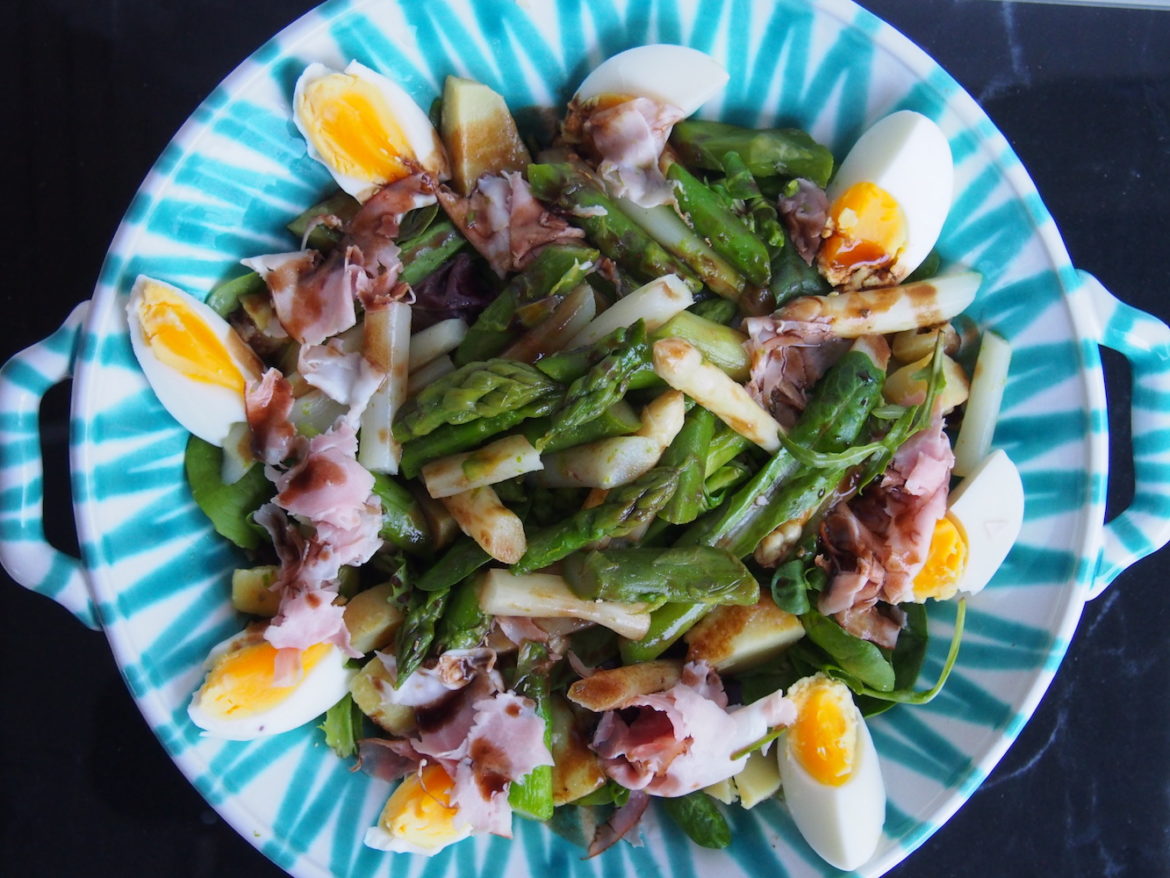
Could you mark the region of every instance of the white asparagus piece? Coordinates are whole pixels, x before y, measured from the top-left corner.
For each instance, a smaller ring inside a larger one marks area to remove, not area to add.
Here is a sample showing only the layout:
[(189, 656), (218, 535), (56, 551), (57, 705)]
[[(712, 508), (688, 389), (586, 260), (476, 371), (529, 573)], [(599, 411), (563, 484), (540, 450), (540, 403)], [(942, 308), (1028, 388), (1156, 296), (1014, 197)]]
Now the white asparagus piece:
[(567, 699), (596, 713), (624, 708), (635, 698), (665, 691), (680, 681), (683, 662), (675, 660), (652, 660), (608, 669), (598, 670), (590, 676), (575, 681), (567, 691)]
[(706, 361), (695, 347), (681, 339), (671, 338), (657, 341), (653, 347), (654, 367), (656, 372), (667, 384), (691, 397), (698, 403), (708, 409), (738, 433), (772, 454), (780, 448), (781, 425), (748, 394), (744, 387), (726, 375), (722, 370)]
[(1011, 347), (1002, 337), (988, 330), (983, 335), (972, 378), (967, 405), (954, 448), (955, 459), (954, 474), (960, 476), (969, 476), (989, 454), (1011, 362)]
[(605, 438), (544, 456), (543, 482), (550, 487), (583, 487), (607, 489), (626, 484), (638, 478), (654, 467), (682, 427), (685, 419), (685, 400), (682, 393), (671, 389), (663, 393), (643, 408), (640, 429), (634, 435)]
[(418, 369), (457, 348), (467, 334), (468, 324), (460, 318), (451, 318), (437, 323), (412, 335), (410, 339), (408, 368), (412, 374)]
[(421, 476), (430, 496), (439, 499), (500, 482), (526, 473), (544, 469), (539, 453), (523, 435), (511, 435), (495, 441), (473, 451), (454, 454), (426, 463), (421, 470)]
[[(925, 400), (928, 383), (925, 376), (929, 376), (932, 354), (917, 361), (900, 367), (888, 376), (883, 387), (883, 394), (886, 400), (897, 405), (908, 406), (920, 404)], [(967, 400), (969, 393), (969, 381), (961, 366), (948, 356), (942, 355), (942, 368), (944, 384), (935, 401), (935, 412), (945, 415)]]
[(946, 322), (966, 309), (973, 300), (982, 280), (982, 275), (975, 272), (963, 272), (906, 285), (817, 296), (805, 296), (794, 300), (777, 311), (776, 319), (828, 324), (838, 337), (853, 338), (870, 334), (888, 334)]
[(531, 364), (541, 357), (561, 350), (565, 342), (571, 339), (589, 324), (596, 317), (596, 297), (588, 283), (582, 283), (568, 294), (545, 319), (524, 334), (498, 355), (503, 358), (520, 360)]
[(226, 485), (232, 485), (245, 475), (255, 462), (251, 447), (252, 434), (246, 422), (235, 422), (229, 428), (222, 446), (223, 452), (221, 468), (221, 481)]
[(441, 355), (420, 368), (416, 371), (412, 370), (409, 376), (407, 387), (407, 398), (414, 396), (428, 385), (454, 371), (456, 367), (450, 356)]
[(544, 617), (569, 617), (587, 620), (611, 629), (620, 635), (634, 640), (642, 638), (649, 631), (650, 615), (645, 604), (595, 600), (584, 600), (576, 596), (564, 578), (549, 574), (536, 574), (514, 575), (507, 570), (493, 569), (481, 574), (479, 582), (479, 597), (481, 610), (490, 615), (505, 615), (535, 618)]
[(492, 487), (479, 487), (441, 500), (464, 533), (473, 539), (493, 558), (505, 564), (515, 564), (523, 555), (527, 547), (526, 538), (521, 520), (501, 502)]
[(616, 329), (629, 326), (642, 318), (648, 332), (653, 331), (679, 312), (693, 304), (693, 296), (690, 289), (674, 274), (664, 276), (648, 283), (620, 299), (594, 319), (562, 348), (569, 350), (593, 344)]
[(361, 416), (360, 442), (357, 458), (359, 463), (370, 471), (397, 475), (402, 445), (392, 436), (391, 425), (395, 416), (405, 401), (407, 393), (410, 338), (411, 307), (403, 301), (392, 301), (384, 307), (366, 311), (363, 323), (363, 355), (370, 364), (386, 376), (372, 396)]

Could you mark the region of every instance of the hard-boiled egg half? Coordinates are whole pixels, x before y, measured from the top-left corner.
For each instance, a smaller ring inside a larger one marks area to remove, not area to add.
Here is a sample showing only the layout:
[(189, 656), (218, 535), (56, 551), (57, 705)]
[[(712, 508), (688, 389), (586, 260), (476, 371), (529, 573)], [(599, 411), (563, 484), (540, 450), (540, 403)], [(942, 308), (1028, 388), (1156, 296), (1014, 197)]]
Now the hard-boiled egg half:
[(250, 740), (291, 730), (315, 719), (347, 694), (349, 683), (355, 671), (347, 667), (345, 655), (334, 644), (320, 643), (300, 652), (300, 671), (288, 685), (278, 685), (277, 674), (277, 649), (265, 640), (261, 630), (249, 628), (216, 646), (207, 658), (208, 674), (187, 708), (192, 721), (211, 736), (231, 740)]
[(724, 87), (730, 75), (709, 55), (689, 47), (667, 44), (652, 44), (628, 49), (604, 61), (587, 76), (576, 93), (576, 99), (583, 103), (605, 96), (630, 98), (643, 97), (680, 108), (684, 117), (689, 116)]
[(424, 112), (401, 87), (386, 77), (353, 60), (341, 73), (319, 63), (310, 64), (298, 79), (293, 98), (294, 122), (308, 144), (310, 156), (325, 165), (339, 186), (358, 200), (364, 202), (386, 184), (405, 177), (411, 173), (407, 163), (412, 161), (443, 180), (449, 175), (447, 158), (437, 133)]
[(836, 868), (853, 871), (871, 857), (879, 841), (885, 817), (885, 793), (877, 754), (867, 727), (846, 686), (820, 673), (795, 682), (786, 695), (797, 707), (797, 720), (781, 737), (777, 756), (785, 800), (799, 831), (816, 853)]
[(936, 243), (952, 202), (954, 167), (948, 141), (938, 125), (921, 114), (907, 110), (893, 113), (877, 122), (860, 137), (841, 164), (827, 190), (832, 231), (823, 242), (818, 255), (818, 267), (832, 285), (853, 289), (897, 284), (919, 266)]
[(926, 561), (913, 583), (915, 601), (922, 602), (929, 598), (944, 600), (959, 594), (974, 595), (984, 588), (1006, 558), (1022, 527), (1024, 511), (1024, 493), (1020, 474), (1006, 453), (998, 449), (987, 456), (981, 463), (950, 495), (946, 515), (937, 522)]
[(366, 845), (379, 850), (430, 856), (470, 835), (469, 823), (456, 820), (459, 811), (451, 802), (453, 781), (441, 765), (430, 763), (423, 766), (418, 773), (406, 777), (388, 800), (375, 826), (368, 829), (364, 840)]
[(247, 382), (258, 380), (262, 369), (259, 360), (228, 323), (208, 306), (178, 288), (145, 276), (139, 276), (132, 289), (127, 309), (131, 345), (146, 377), (162, 405), (187, 431), (212, 444), (222, 447), (232, 424), (245, 421), (244, 392)]

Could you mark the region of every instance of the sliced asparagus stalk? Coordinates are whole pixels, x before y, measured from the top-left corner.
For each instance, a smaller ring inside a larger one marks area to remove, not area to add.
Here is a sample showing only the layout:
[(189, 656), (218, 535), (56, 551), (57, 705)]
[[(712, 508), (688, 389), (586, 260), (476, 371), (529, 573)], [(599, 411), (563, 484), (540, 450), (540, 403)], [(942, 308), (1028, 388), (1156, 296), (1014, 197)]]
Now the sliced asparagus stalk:
[(479, 585), (480, 607), (488, 615), (507, 615), (534, 618), (549, 617), (553, 618), (566, 617), (583, 619), (606, 627), (625, 637), (637, 639), (645, 634), (649, 627), (650, 617), (645, 604), (598, 600), (583, 600), (575, 595), (563, 578), (554, 575), (533, 573), (517, 576), (504, 569), (492, 569), (480, 574)]
[(478, 487), (462, 493), (442, 498), (443, 503), (466, 535), (472, 538), (488, 555), (505, 564), (514, 564), (523, 556), (527, 544), (522, 522), (517, 515), (502, 504), (493, 489), (489, 487)]
[(403, 301), (393, 301), (380, 308), (366, 311), (364, 321), (363, 356), (386, 376), (362, 412), (358, 461), (370, 471), (397, 474), (402, 445), (392, 432), (391, 425), (406, 399), (407, 394), (411, 307)]
[(514, 435), (502, 438), (474, 451), (457, 454), (430, 462), (421, 468), (421, 476), (428, 492), (433, 498), (440, 499), (510, 479), (528, 472), (536, 471), (543, 468), (539, 453), (524, 436)]
[(408, 363), (410, 372), (412, 373), (444, 354), (448, 354), (460, 345), (468, 330), (468, 324), (458, 317), (439, 322), (410, 336), (409, 359)]
[(618, 328), (630, 326), (640, 319), (644, 322), (647, 332), (651, 332), (692, 304), (694, 300), (690, 290), (676, 275), (666, 275), (646, 284), (620, 300), (599, 315), (565, 345), (566, 350), (591, 345)]

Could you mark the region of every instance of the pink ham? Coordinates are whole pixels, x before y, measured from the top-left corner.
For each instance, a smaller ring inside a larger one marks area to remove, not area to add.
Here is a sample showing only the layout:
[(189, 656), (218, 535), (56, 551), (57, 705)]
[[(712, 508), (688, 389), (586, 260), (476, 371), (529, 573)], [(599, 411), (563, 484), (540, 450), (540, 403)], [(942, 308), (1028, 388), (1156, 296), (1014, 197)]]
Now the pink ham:
[(703, 662), (684, 665), (682, 680), (664, 692), (630, 698), (622, 707), (639, 709), (629, 723), (616, 710), (604, 714), (593, 739), (593, 748), (602, 759), (605, 773), (627, 788), (670, 797), (684, 795), (734, 775), (745, 767), (747, 755), (733, 758), (733, 754), (763, 737), (771, 728), (795, 721), (795, 707), (779, 692), (742, 707), (727, 709), (726, 695), (717, 675)]
[(251, 383), (245, 390), (245, 408), (247, 420), (252, 439), (252, 452), (257, 459), (269, 465), (275, 465), (292, 455), (295, 446), (296, 432), (289, 419), (293, 403), (292, 388), (279, 370), (269, 367), (258, 382)]
[(499, 277), (523, 269), (545, 245), (583, 238), (584, 232), (549, 211), (533, 197), (527, 183), (519, 173), (505, 172), (501, 175), (483, 175), (469, 196), (463, 199), (445, 186), (438, 191), (439, 201), (448, 215), (472, 244), (486, 258)]
[(848, 348), (849, 342), (836, 337), (828, 325), (799, 321), (781, 320), (768, 316), (747, 318), (743, 325), (749, 336), (746, 348), (751, 359), (750, 379), (746, 388), (755, 400), (766, 409), (785, 427), (791, 427), (807, 405), (809, 390)]
[(883, 602), (891, 605), (914, 599), (913, 580), (926, 561), (935, 526), (946, 511), (950, 476), (954, 458), (940, 418), (915, 435), (898, 449), (880, 482), (846, 504), (835, 508), (827, 515), (820, 529), (826, 553), (820, 561), (830, 572), (830, 584), (820, 597), (818, 608), (824, 614), (834, 616), (853, 633), (889, 647), (895, 644), (900, 618), (885, 611), (865, 612)]
[(615, 196), (626, 197), (645, 208), (674, 202), (673, 190), (659, 169), (658, 162), (674, 124), (683, 118), (682, 111), (671, 105), (659, 103), (644, 97), (638, 97), (607, 107), (589, 112), (582, 127), (583, 133), (601, 159), (597, 171)]

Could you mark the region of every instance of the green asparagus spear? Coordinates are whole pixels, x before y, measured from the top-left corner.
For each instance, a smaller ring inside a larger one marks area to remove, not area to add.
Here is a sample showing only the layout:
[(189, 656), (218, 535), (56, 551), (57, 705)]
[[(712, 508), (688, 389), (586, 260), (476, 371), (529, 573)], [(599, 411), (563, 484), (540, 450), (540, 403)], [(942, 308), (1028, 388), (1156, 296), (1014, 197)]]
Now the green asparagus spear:
[(767, 248), (770, 256), (774, 258), (779, 251), (785, 247), (786, 237), (780, 222), (775, 204), (762, 193), (757, 182), (738, 153), (733, 150), (725, 153), (722, 160), (726, 176), (724, 184), (728, 192), (732, 197), (742, 201), (754, 232)]
[[(809, 405), (789, 435), (793, 443), (821, 451), (840, 451), (848, 447), (856, 438), (869, 413), (881, 398), (883, 373), (867, 354), (855, 351), (847, 353), (818, 383)], [(760, 539), (789, 518), (777, 518), (779, 511), (771, 506), (788, 480), (798, 473), (799, 463), (782, 447), (764, 467), (723, 506), (701, 519), (679, 539), (679, 545), (711, 545), (726, 548), (739, 558), (751, 553)]]
[(704, 491), (707, 501), (706, 510), (713, 509), (721, 505), (727, 498), (730, 492), (753, 475), (753, 468), (739, 461), (731, 461), (718, 469), (704, 481)]
[(723, 157), (729, 152), (735, 151), (754, 177), (807, 177), (822, 187), (826, 185), (833, 169), (832, 153), (805, 132), (797, 129), (776, 129), (758, 130), (707, 120), (687, 120), (674, 125), (670, 141), (686, 165), (703, 169), (727, 172)]
[(406, 488), (385, 474), (374, 473), (374, 491), (380, 498), (383, 511), (383, 523), (378, 535), (396, 547), (414, 554), (430, 555), (431, 549), (431, 539), (425, 516), (420, 504)]
[(716, 425), (715, 431), (707, 451), (704, 469), (704, 478), (709, 478), (718, 470), (746, 450), (755, 447), (752, 442), (720, 420)]
[(563, 575), (575, 592), (584, 599), (658, 603), (676, 602), (753, 604), (759, 599), (759, 585), (742, 562), (729, 552), (704, 546), (681, 548), (637, 548), (596, 550), (572, 555), (562, 565)]
[(415, 583), (417, 591), (428, 592), (446, 591), (490, 561), (491, 557), (470, 537), (460, 536), (438, 560), (421, 575)]
[(488, 439), (526, 422), (530, 424), (548, 424), (547, 418), (559, 405), (559, 396), (551, 394), (519, 408), (491, 417), (480, 418), (463, 424), (447, 424), (437, 428), (426, 436), (404, 443), (399, 470), (408, 478), (415, 478), (427, 462), (475, 448)]
[(560, 388), (536, 368), (520, 362), (498, 359), (472, 363), (438, 380), (421, 391), (403, 407), (393, 426), (394, 437), (403, 442), (426, 436), (444, 424), (465, 424), (480, 418), (491, 418), (553, 396), (560, 396)]
[[(592, 367), (607, 357), (629, 345), (635, 327), (620, 327), (588, 347), (553, 354), (540, 360), (535, 364), (536, 368), (555, 381), (562, 384), (570, 384), (588, 373)], [(630, 378), (630, 389), (639, 389), (653, 385), (651, 379), (656, 377), (651, 363), (644, 368), (636, 371)]]
[(696, 404), (687, 414), (682, 428), (659, 460), (659, 466), (676, 467), (679, 471), (678, 487), (659, 513), (660, 518), (674, 524), (684, 524), (693, 521), (706, 507), (704, 460), (713, 436), (717, 419), (712, 412)]
[(643, 321), (639, 320), (625, 334), (625, 343), (597, 363), (584, 375), (577, 379), (570, 385), (560, 408), (553, 416), (548, 431), (534, 443), (536, 448), (543, 451), (559, 435), (591, 421), (624, 397), (628, 389), (631, 377), (637, 372), (652, 366), (652, 357)]
[(480, 609), (478, 593), (473, 581), (470, 577), (452, 588), (450, 597), (437, 627), (435, 639), (436, 650), (442, 652), (451, 649), (461, 649), (474, 648), (482, 642), (491, 626), (491, 618)]
[(650, 335), (652, 341), (667, 338), (681, 338), (689, 342), (703, 354), (704, 358), (720, 368), (735, 380), (742, 383), (749, 378), (750, 360), (744, 347), (747, 336), (743, 333), (722, 324), (710, 321), (689, 311), (680, 311)]
[(654, 518), (678, 487), (680, 471), (671, 467), (655, 467), (633, 482), (610, 490), (603, 502), (596, 506), (578, 511), (567, 520), (541, 530), (529, 538), (525, 554), (512, 569), (516, 573), (528, 573), (546, 566), (564, 558), (580, 548), (607, 537), (623, 537)]
[(720, 297), (713, 297), (697, 302), (688, 308), (688, 312), (709, 321), (720, 324), (728, 324), (738, 316), (739, 311), (735, 303)]
[(619, 650), (623, 664), (633, 664), (655, 659), (668, 649), (710, 610), (710, 605), (701, 603), (667, 603), (652, 612), (650, 628), (644, 637), (636, 641), (622, 639)]
[(702, 284), (685, 265), (668, 252), (623, 212), (611, 198), (590, 180), (584, 171), (569, 163), (529, 165), (528, 180), (535, 196), (574, 214), (575, 222), (584, 229), (589, 240), (639, 281), (648, 282), (666, 274), (676, 274), (696, 292)]
[[(551, 748), (553, 731), (552, 726), (550, 677), (546, 666), (549, 661), (548, 647), (544, 644), (527, 641), (521, 646), (517, 660), (514, 691), (519, 695), (533, 700), (536, 712), (544, 721), (544, 743)], [(515, 811), (537, 820), (546, 821), (553, 816), (552, 765), (536, 766), (530, 773), (511, 783), (508, 794), (509, 803)]]
[[(338, 192), (307, 209), (286, 225), (287, 230), (294, 235), (299, 244), (312, 224), (320, 217), (335, 216), (344, 223), (352, 219), (362, 205), (347, 192)], [(335, 246), (343, 235), (342, 230), (318, 222), (310, 231), (306, 243), (308, 247), (319, 250), (328, 250)]]
[(751, 229), (721, 202), (706, 186), (680, 163), (674, 162), (667, 168), (667, 176), (675, 185), (675, 192), (679, 207), (689, 219), (696, 232), (709, 241), (714, 250), (727, 260), (751, 282), (757, 285), (766, 284), (770, 277), (768, 250)]
[[(549, 439), (542, 450), (546, 453), (551, 453), (604, 438), (635, 433), (641, 426), (641, 421), (629, 403), (624, 400), (620, 400), (589, 421), (569, 429), (558, 432)], [(521, 432), (535, 445), (536, 441), (548, 433), (553, 423), (552, 417), (540, 417), (526, 422), (521, 428)]]
[(518, 308), (546, 298), (566, 294), (577, 286), (596, 265), (599, 255), (597, 250), (573, 244), (545, 246), (524, 270), (514, 277), (491, 304), (481, 313), (453, 355), (455, 365), (464, 366), (493, 357), (505, 348), (518, 332), (515, 326)]
[(443, 614), (450, 596), (450, 587), (433, 592), (413, 591), (405, 617), (397, 632), (395, 649), (397, 662), (397, 675), (395, 683), (396, 688), (419, 667), (429, 651), (434, 639), (436, 624)]
[(400, 258), (404, 266), (398, 280), (412, 285), (418, 283), (450, 259), (460, 250), (467, 245), (467, 241), (451, 222), (444, 220), (432, 224), (419, 234), (401, 243)]
[(206, 304), (219, 314), (226, 317), (236, 310), (242, 297), (257, 293), (266, 293), (268, 289), (266, 282), (255, 271), (250, 271), (242, 275), (225, 281), (213, 287), (206, 300)]

